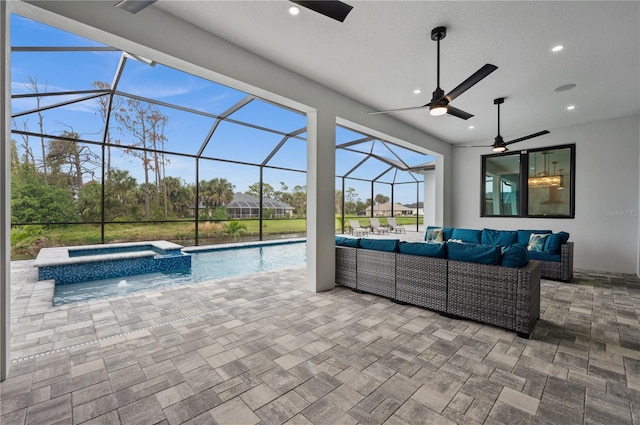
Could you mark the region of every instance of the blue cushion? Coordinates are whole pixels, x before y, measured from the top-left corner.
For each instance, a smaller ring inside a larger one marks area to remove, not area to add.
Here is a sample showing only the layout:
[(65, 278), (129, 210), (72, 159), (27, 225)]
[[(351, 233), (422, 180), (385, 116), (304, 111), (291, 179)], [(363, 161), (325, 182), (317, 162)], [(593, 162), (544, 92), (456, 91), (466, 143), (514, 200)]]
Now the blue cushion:
[(361, 238), (360, 241), (360, 247), (366, 249), (390, 252), (398, 252), (399, 248), (399, 239), (375, 239)]
[(552, 254), (541, 252), (537, 252), (529, 251), (528, 254), (529, 258), (535, 260), (537, 260), (559, 262), (561, 261), (561, 255), (559, 254)]
[(464, 229), (454, 228), (452, 234), (451, 239), (461, 240), (466, 243), (470, 243), (481, 244), (481, 235), (482, 231), (474, 229)]
[(481, 241), (482, 244), (495, 245), (506, 246), (510, 246), (518, 242), (518, 236), (517, 231), (496, 230), (484, 228), (482, 232)]
[(335, 244), (339, 246), (343, 246), (350, 247), (358, 248), (359, 246), (359, 238), (353, 238), (340, 236), (336, 236), (335, 239)]
[(498, 265), (501, 263), (502, 256), (500, 247), (496, 245), (486, 245), (467, 243), (448, 242), (447, 244), (448, 258), (451, 260), (462, 261), (485, 264)]
[(568, 241), (569, 237), (569, 233), (563, 232), (562, 231), (555, 234), (553, 234), (548, 237), (545, 244), (544, 251), (545, 253), (556, 254), (560, 254), (561, 250), (561, 246)]
[(528, 253), (526, 249), (519, 245), (512, 245), (504, 249), (501, 265), (507, 267), (515, 267), (517, 268), (525, 266), (529, 262), (529, 257)]
[(450, 240), (452, 236), (453, 228), (448, 227), (436, 226), (428, 226), (426, 230), (425, 231), (425, 240), (427, 240), (427, 233), (429, 230), (436, 229), (442, 229), (443, 233), (443, 240), (445, 241)]
[(406, 242), (402, 241), (399, 246), (399, 250), (401, 253), (426, 256), (430, 257), (445, 258), (447, 257), (447, 253), (446, 249), (447, 245), (444, 243), (411, 242)]
[(531, 233), (542, 234), (549, 234), (553, 232), (550, 230), (517, 230), (518, 238), (517, 243), (522, 244), (528, 245)]

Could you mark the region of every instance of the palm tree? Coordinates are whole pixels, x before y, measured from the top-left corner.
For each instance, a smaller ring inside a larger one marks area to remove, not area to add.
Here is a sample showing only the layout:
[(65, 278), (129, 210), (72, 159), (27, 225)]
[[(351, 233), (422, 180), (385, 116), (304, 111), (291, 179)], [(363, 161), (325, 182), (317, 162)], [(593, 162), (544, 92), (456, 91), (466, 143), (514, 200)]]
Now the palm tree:
[(225, 231), (229, 236), (233, 237), (234, 241), (237, 241), (240, 236), (246, 232), (246, 225), (236, 220), (224, 224)]
[(212, 210), (227, 204), (233, 199), (235, 185), (224, 178), (215, 178), (208, 181), (200, 181), (200, 202), (206, 210), (208, 217)]

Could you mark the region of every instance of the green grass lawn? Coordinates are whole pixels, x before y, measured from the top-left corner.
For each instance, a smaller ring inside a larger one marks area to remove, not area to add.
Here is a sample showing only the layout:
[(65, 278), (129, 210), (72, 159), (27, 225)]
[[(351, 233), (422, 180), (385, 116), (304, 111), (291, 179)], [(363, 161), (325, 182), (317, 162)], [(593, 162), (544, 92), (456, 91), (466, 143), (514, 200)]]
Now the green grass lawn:
[[(16, 233), (20, 232), (21, 236), (12, 241), (12, 260), (34, 258), (41, 248), (51, 246), (65, 246), (97, 244), (101, 243), (101, 229), (99, 225), (79, 224), (78, 225), (56, 226), (45, 228), (38, 226), (28, 226), (12, 229)], [(195, 242), (195, 224), (191, 222), (171, 222), (169, 223), (146, 223), (134, 224), (124, 223), (120, 224), (114, 223), (105, 225), (105, 243), (158, 240), (166, 240), (192, 246)], [(263, 235), (268, 237), (269, 235), (306, 234), (306, 218), (284, 219), (263, 220)], [(225, 222), (200, 222), (199, 227), (199, 239), (205, 243), (231, 242), (235, 240), (227, 234), (224, 226)], [(257, 240), (259, 233), (259, 219), (250, 219), (238, 221), (246, 227), (245, 237), (254, 236)], [(358, 220), (362, 226), (369, 226), (369, 219), (361, 216), (345, 216), (345, 232), (349, 229), (348, 220)], [(410, 226), (416, 223), (416, 217), (396, 217), (397, 224)], [(341, 222), (340, 217), (336, 217), (335, 228), (337, 232), (341, 231)], [(379, 218), (382, 225), (386, 224), (386, 218)]]

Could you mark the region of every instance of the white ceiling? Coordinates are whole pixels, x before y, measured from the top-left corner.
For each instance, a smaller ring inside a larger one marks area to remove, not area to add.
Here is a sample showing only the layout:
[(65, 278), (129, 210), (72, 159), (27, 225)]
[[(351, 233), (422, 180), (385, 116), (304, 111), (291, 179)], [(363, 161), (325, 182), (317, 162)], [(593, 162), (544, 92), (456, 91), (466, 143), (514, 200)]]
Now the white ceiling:
[[(150, 7), (158, 8), (257, 54), (370, 106), (372, 111), (422, 105), (428, 102), (436, 85), (436, 43), (430, 39), (430, 31), (437, 26), (447, 26), (447, 36), (441, 43), (441, 87), (447, 93), (486, 63), (498, 66), (496, 71), (453, 101), (451, 105), (476, 115), (467, 121), (450, 116), (430, 117), (427, 109), (394, 113), (395, 117), (450, 143), (473, 144), (491, 142), (497, 133), (497, 113), (493, 98), (507, 97), (501, 108), (501, 133), (506, 141), (547, 129), (640, 113), (640, 2), (595, 1), (367, 1), (345, 0), (354, 7), (344, 24), (303, 8), (298, 16), (290, 16), (286, 10), (294, 3), (284, 0), (238, 1), (214, 1), (160, 0)], [(577, 84), (573, 90), (555, 93), (554, 88), (571, 83)], [(552, 53), (551, 48), (559, 43), (567, 46), (561, 53)], [(565, 109), (571, 103), (577, 107), (572, 112)], [(423, 89), (421, 95), (412, 94), (415, 88)]]
[[(447, 26), (447, 36), (441, 43), (441, 87), (447, 93), (487, 62), (498, 66), (498, 70), (453, 101), (452, 105), (476, 115), (467, 121), (450, 116), (430, 117), (427, 109), (393, 113), (397, 118), (451, 143), (475, 143), (493, 139), (497, 131), (497, 113), (493, 98), (507, 97), (501, 108), (501, 133), (506, 141), (541, 130), (640, 113), (640, 2), (568, 2), (400, 1), (346, 1), (354, 7), (343, 24), (303, 8), (297, 17), (288, 14), (289, 1), (181, 1), (161, 0), (153, 5), (203, 29), (370, 106), (372, 111), (422, 105), (428, 102), (436, 85), (436, 43), (430, 39), (430, 31), (437, 26)], [(554, 92), (555, 87), (575, 83), (577, 88), (564, 92)], [(551, 48), (559, 43), (567, 46), (561, 53), (552, 53)], [(565, 110), (569, 104), (577, 105), (574, 111)], [(412, 94), (417, 87), (423, 94)]]

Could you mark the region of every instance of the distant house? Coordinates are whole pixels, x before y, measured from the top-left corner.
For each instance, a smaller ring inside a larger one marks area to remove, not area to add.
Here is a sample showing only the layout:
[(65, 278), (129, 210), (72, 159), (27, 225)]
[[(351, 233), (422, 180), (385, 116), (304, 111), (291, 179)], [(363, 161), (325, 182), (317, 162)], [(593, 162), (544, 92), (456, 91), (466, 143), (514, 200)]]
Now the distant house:
[[(392, 216), (392, 207), (391, 203), (379, 203), (374, 205), (373, 213), (374, 217), (385, 217)], [(414, 214), (412, 209), (397, 203), (393, 203), (393, 216), (410, 216)], [(371, 206), (368, 206), (365, 211), (365, 216), (371, 216)]]
[(418, 215), (424, 217), (424, 206), (423, 202), (419, 202), (417, 203), (407, 204), (403, 205), (413, 210), (413, 215)]
[[(235, 193), (233, 199), (226, 206), (227, 211), (232, 218), (255, 218), (259, 217), (260, 205), (260, 199), (254, 196), (242, 193)], [(294, 211), (293, 207), (287, 204), (267, 198), (263, 198), (263, 217), (283, 218), (292, 216)]]

